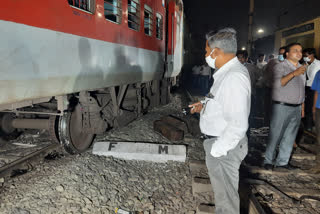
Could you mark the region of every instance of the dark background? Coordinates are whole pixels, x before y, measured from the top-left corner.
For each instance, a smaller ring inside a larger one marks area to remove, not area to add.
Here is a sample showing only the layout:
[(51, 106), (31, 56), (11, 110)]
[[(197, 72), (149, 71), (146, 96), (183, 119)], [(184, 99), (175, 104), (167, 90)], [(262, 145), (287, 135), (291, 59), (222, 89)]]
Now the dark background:
[[(189, 70), (190, 66), (204, 63), (205, 34), (211, 31), (226, 27), (232, 27), (236, 29), (238, 33), (238, 49), (247, 45), (248, 31), (248, 16), (250, 0), (183, 0), (184, 4), (185, 16), (185, 62), (188, 63), (184, 66)], [(253, 55), (263, 52), (267, 55), (274, 53), (274, 34), (276, 30), (292, 26), (312, 19), (320, 16), (320, 0), (255, 0), (255, 7), (253, 29), (253, 36), (255, 41)], [(257, 30), (260, 28), (264, 29), (264, 33), (258, 35)]]

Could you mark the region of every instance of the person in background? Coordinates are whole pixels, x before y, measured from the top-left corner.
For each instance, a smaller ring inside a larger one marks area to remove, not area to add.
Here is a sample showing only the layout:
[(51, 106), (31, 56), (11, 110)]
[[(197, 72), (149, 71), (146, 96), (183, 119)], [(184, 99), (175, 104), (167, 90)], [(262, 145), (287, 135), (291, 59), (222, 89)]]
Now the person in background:
[(263, 54), (259, 54), (258, 59), (256, 64), (259, 69), (263, 70), (264, 66), (268, 63), (265, 61), (265, 55)]
[(243, 64), (247, 69), (249, 73), (250, 77), (251, 85), (251, 89), (252, 95), (255, 95), (255, 90), (257, 78), (257, 67), (254, 65), (248, 62), (248, 52), (245, 50), (238, 50), (236, 54), (237, 57), (241, 64)]
[(320, 62), (316, 57), (316, 52), (314, 48), (308, 48), (303, 50), (303, 59), (304, 61), (308, 66), (306, 73), (306, 80), (307, 78), (305, 90), (306, 95), (305, 102), (305, 122), (304, 120), (305, 129), (309, 131), (312, 131), (313, 123), (313, 113), (312, 111), (314, 92), (311, 88), (312, 84), (317, 73), (320, 69)]
[(197, 65), (195, 65), (192, 69), (192, 82), (193, 88), (198, 88), (200, 84), (199, 85), (199, 81), (200, 69), (201, 67)]
[(264, 83), (266, 87), (271, 88), (272, 86), (274, 69), (275, 65), (279, 63), (284, 61), (284, 57), (283, 55), (285, 52), (285, 47), (280, 47), (279, 50), (278, 54), (279, 54), (277, 58), (274, 58), (270, 60), (269, 61), (266, 65), (264, 71), (263, 75)]
[(209, 83), (211, 75), (211, 69), (206, 62), (201, 68), (200, 70), (201, 84), (201, 92), (204, 96), (208, 93), (209, 87)]
[(256, 76), (256, 97), (257, 109), (256, 107), (257, 116), (262, 117), (264, 117), (265, 111), (264, 107), (265, 105), (264, 101), (265, 93), (265, 85), (263, 76), (265, 68), (265, 67), (267, 63), (265, 60), (265, 55), (263, 54), (259, 54), (259, 57), (256, 64), (257, 69)]
[(286, 48), (287, 47), (283, 46), (279, 48), (279, 53), (277, 58), (279, 62), (283, 62), (285, 60), (284, 55)]
[(263, 84), (265, 88), (264, 89), (264, 109), (265, 114), (264, 121), (265, 125), (269, 125), (270, 123), (270, 119), (272, 104), (272, 99), (271, 95), (272, 91), (273, 77), (274, 69), (275, 65), (284, 61), (284, 57), (283, 55), (285, 52), (285, 47), (280, 47), (278, 51), (278, 57), (270, 60), (269, 61), (265, 67), (263, 74)]
[(248, 52), (245, 50), (238, 50), (236, 54), (237, 57), (240, 62), (241, 63), (246, 67), (249, 73), (251, 85), (251, 109), (249, 119), (249, 125), (247, 133), (248, 139), (250, 138), (250, 128), (254, 127), (254, 118), (256, 115), (256, 107), (257, 109), (256, 100), (256, 83), (257, 79), (256, 78), (257, 74), (256, 74), (258, 69), (257, 68), (256, 66), (250, 63), (248, 63)]
[(314, 152), (316, 153), (316, 164), (310, 170), (311, 173), (320, 173), (320, 95), (319, 97), (320, 89), (320, 72), (317, 72), (314, 78), (314, 80), (311, 88), (314, 92), (314, 97), (312, 110), (313, 114), (313, 118), (315, 122), (316, 132), (317, 137), (316, 144), (314, 148)]
[[(301, 119), (304, 115), (305, 84), (306, 79), (305, 76), (306, 67), (299, 64), (299, 61), (302, 57), (302, 46), (298, 43), (292, 43), (286, 47), (284, 62), (276, 64), (274, 68), (272, 91), (272, 98), (273, 102), (268, 143), (265, 154), (264, 167), (268, 170), (272, 169), (274, 163), (276, 168), (295, 169), (295, 167), (289, 164), (289, 160), (293, 147), (294, 142), (298, 131)], [(279, 151), (276, 160), (274, 160), (276, 153), (276, 149), (279, 144)]]
[(201, 131), (204, 135), (204, 146), (206, 157), (206, 163), (211, 183), (214, 191), (215, 209), (216, 214), (240, 214), (240, 203), (238, 191), (239, 179), (239, 168), (248, 151), (248, 143), (246, 133), (248, 126), (248, 118), (250, 111), (251, 86), (249, 74), (245, 66), (240, 63), (236, 56), (237, 46), (236, 31), (230, 28), (226, 28), (214, 33), (207, 34), (206, 51), (206, 60), (211, 68), (218, 70), (213, 74), (214, 82), (207, 97), (201, 102), (190, 105), (191, 113), (200, 112), (200, 127)]
[(272, 61), (274, 59), (274, 55), (272, 53), (270, 56), (269, 54), (268, 61), (269, 63), (271, 59)]

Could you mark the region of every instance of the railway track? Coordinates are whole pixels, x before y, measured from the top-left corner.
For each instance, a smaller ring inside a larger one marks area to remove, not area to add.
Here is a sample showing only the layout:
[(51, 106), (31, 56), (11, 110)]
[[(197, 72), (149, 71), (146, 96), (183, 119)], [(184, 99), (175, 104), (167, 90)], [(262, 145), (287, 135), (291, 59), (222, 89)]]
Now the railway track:
[(33, 169), (34, 165), (35, 165), (42, 161), (44, 157), (53, 152), (61, 148), (60, 144), (50, 141), (47, 136), (41, 137), (33, 135), (29, 135), (29, 138), (10, 141), (8, 142), (3, 142), (0, 148), (0, 178), (3, 182), (13, 176), (19, 174), (23, 174)]
[(260, 133), (253, 137), (249, 143), (250, 150), (242, 170), (246, 176), (246, 180), (250, 186), (258, 201), (264, 209), (266, 213), (310, 213), (314, 214), (319, 213), (320, 207), (320, 174), (314, 174), (309, 170), (314, 164), (316, 157), (314, 153), (315, 149), (313, 143), (315, 135), (312, 133), (303, 132), (303, 138), (294, 150), (291, 157), (290, 163), (298, 167), (298, 169), (290, 170), (275, 168), (272, 170), (265, 170), (262, 166), (265, 148), (267, 141), (267, 137), (265, 128), (261, 128), (261, 133)]
[(5, 178), (11, 176), (15, 170), (18, 170), (27, 166), (33, 162), (34, 162), (44, 157), (54, 150), (58, 148), (61, 145), (56, 144), (52, 144), (29, 154), (16, 160), (5, 165), (0, 168), (0, 178)]

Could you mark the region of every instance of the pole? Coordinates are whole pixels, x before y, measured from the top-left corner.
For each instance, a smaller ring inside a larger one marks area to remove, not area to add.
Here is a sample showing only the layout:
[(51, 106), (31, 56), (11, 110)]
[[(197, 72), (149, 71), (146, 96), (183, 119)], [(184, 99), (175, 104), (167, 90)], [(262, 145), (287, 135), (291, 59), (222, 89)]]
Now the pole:
[(249, 15), (248, 13), (249, 18), (248, 33), (247, 49), (248, 51), (249, 56), (251, 56), (252, 47), (253, 39), (253, 29), (252, 31), (253, 23), (254, 7), (254, 0), (250, 0)]

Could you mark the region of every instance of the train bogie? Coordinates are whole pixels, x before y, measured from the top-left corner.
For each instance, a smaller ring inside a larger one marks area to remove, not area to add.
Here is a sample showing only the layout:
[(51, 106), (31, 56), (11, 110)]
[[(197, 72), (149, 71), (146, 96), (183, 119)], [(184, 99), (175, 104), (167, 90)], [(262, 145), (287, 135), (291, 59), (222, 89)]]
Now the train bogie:
[(61, 142), (70, 153), (78, 153), (84, 151), (91, 143), (95, 134), (100, 134), (113, 127), (123, 126), (140, 115), (152, 106), (167, 103), (169, 91), (174, 79), (180, 72), (182, 61), (183, 10), (181, 0), (83, 0), (45, 1), (36, 0), (32, 1), (21, 0), (18, 7), (16, 1), (5, 1), (0, 10), (0, 37), (3, 44), (0, 48), (0, 70), (3, 74), (0, 78), (0, 91), (1, 131), (3, 136), (12, 136), (20, 130), (27, 128), (47, 129), (55, 140)]

